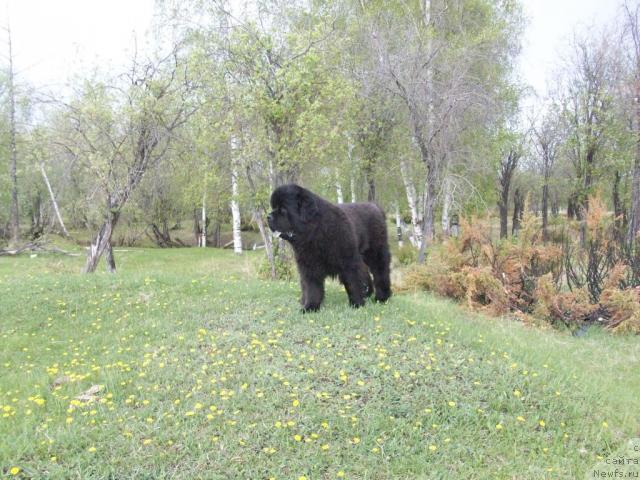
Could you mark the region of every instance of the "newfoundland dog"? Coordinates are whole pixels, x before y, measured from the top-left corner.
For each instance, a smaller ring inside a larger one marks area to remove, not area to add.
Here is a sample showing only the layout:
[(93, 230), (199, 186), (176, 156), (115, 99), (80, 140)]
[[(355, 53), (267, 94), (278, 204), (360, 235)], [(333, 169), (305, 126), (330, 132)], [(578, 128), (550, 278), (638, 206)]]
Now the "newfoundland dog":
[(390, 257), (384, 212), (374, 203), (356, 203), (335, 205), (306, 189), (294, 184), (280, 186), (272, 193), (270, 201), (273, 211), (267, 216), (270, 229), (292, 245), (301, 280), (303, 312), (318, 310), (324, 298), (324, 282), (327, 276), (337, 277), (346, 289), (350, 304), (355, 307), (363, 306), (366, 297), (372, 295), (375, 285), (375, 300), (383, 302), (390, 298)]

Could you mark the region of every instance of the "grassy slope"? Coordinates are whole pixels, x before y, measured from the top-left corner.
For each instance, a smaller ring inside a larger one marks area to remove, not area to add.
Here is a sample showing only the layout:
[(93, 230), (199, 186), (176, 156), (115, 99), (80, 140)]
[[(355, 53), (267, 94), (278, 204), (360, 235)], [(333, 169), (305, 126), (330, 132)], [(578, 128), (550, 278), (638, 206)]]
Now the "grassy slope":
[[(180, 250), (134, 250), (118, 253), (119, 274), (77, 275), (83, 258), (51, 257), (0, 259), (0, 475), (15, 466), (32, 477), (123, 478), (335, 478), (344, 472), (344, 478), (576, 478), (627, 439), (640, 434), (640, 342), (635, 337), (614, 337), (598, 331), (578, 339), (555, 332), (528, 329), (512, 322), (481, 318), (443, 300), (424, 295), (395, 296), (387, 305), (370, 304), (359, 310), (348, 309), (344, 293), (334, 284), (329, 286), (326, 304), (319, 314), (298, 314), (298, 285), (254, 280), (253, 253), (238, 259), (228, 252), (184, 248)], [(78, 405), (74, 398), (94, 384), (105, 386), (95, 402)], [(55, 379), (67, 377), (61, 386), (51, 387)]]

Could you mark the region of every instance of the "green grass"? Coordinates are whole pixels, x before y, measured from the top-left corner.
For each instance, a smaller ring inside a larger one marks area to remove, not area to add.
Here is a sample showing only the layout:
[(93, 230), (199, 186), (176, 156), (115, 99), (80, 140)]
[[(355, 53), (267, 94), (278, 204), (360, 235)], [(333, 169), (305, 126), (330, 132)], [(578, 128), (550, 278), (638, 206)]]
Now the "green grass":
[[(369, 304), (358, 310), (349, 309), (343, 289), (330, 283), (322, 311), (304, 316), (298, 312), (298, 284), (258, 281), (254, 272), (260, 253), (249, 252), (239, 259), (229, 252), (197, 249), (117, 251), (118, 274), (79, 275), (83, 257), (38, 256), (0, 259), (0, 476), (19, 468), (18, 476), (38, 478), (183, 478), (311, 479), (456, 478), (550, 479), (579, 477), (632, 438), (640, 435), (640, 343), (637, 337), (617, 337), (595, 330), (578, 339), (552, 330), (530, 329), (511, 321), (478, 317), (448, 301), (421, 294), (395, 296), (387, 305)], [(103, 388), (88, 404), (74, 399), (95, 384)]]

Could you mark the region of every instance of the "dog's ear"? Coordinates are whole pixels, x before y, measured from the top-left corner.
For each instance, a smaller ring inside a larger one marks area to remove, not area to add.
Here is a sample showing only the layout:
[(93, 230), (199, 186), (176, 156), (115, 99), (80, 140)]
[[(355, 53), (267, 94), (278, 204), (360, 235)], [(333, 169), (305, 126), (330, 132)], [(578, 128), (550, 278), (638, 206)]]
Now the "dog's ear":
[(300, 189), (297, 194), (297, 202), (300, 219), (303, 223), (307, 223), (311, 221), (319, 215), (319, 211), (315, 197), (305, 190)]

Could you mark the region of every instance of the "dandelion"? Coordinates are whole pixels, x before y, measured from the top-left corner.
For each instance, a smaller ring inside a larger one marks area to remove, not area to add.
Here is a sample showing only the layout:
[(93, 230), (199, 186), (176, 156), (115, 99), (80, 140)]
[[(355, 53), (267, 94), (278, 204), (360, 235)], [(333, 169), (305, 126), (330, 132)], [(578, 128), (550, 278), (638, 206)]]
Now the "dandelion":
[(522, 393), (518, 390), (517, 389), (513, 391), (513, 395), (518, 398), (520, 398), (522, 395)]
[(540, 420), (539, 423), (539, 424), (541, 427), (545, 427), (546, 424), (544, 420)]
[(602, 425), (604, 428), (608, 428), (608, 424), (605, 420), (604, 422), (603, 420)]
[(515, 419), (520, 422), (525, 422), (525, 418), (521, 416), (519, 416)]
[(296, 442), (300, 442), (302, 439), (301, 435), (297, 434), (295, 436), (294, 434), (294, 439)]
[(450, 407), (454, 408), (456, 405), (457, 404), (453, 401), (449, 401), (448, 404)]
[(497, 429), (495, 430), (502, 430), (503, 428), (502, 424), (501, 423), (497, 423), (499, 424), (496, 424), (495, 428)]
[(12, 467), (10, 470), (10, 474), (14, 476), (19, 474), (21, 470), (19, 467)]
[(429, 447), (428, 447), (430, 451), (435, 452), (437, 450), (437, 446), (432, 444), (433, 445), (429, 445)]
[(299, 405), (300, 404), (298, 399), (294, 399), (292, 402), (293, 407), (298, 407)]
[(351, 441), (354, 445), (356, 445), (360, 443), (360, 438), (358, 437), (353, 437)]
[(328, 444), (324, 444), (321, 446), (321, 450), (326, 451), (330, 449), (328, 448), (330, 448)]
[(91, 454), (92, 453), (96, 452), (97, 449), (94, 447), (89, 447), (88, 450)]
[(345, 472), (341, 470), (337, 472), (337, 477), (342, 478), (345, 476)]

